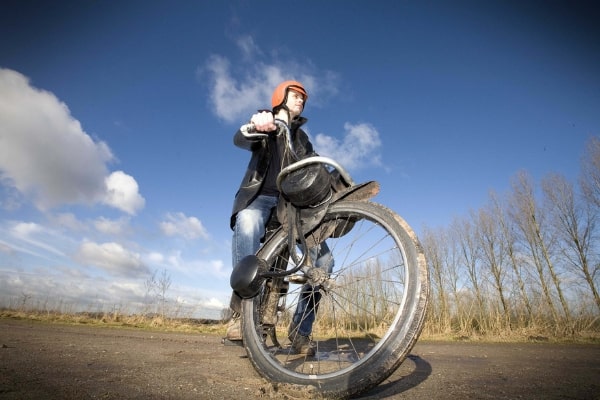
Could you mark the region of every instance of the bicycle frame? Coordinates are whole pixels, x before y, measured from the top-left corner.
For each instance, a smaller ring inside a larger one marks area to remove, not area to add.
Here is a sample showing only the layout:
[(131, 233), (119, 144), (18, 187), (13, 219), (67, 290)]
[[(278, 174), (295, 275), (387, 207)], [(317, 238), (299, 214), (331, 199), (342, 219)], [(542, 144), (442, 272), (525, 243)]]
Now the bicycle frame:
[[(355, 184), (345, 168), (329, 158), (317, 156), (300, 159), (294, 150), (289, 128), (277, 120), (277, 131), (270, 138), (281, 152), (282, 168), (276, 182), (281, 193), (274, 219), (267, 224), (265, 239), (256, 253), (243, 259), (234, 268), (231, 279), (232, 288), (242, 297), (240, 312), (243, 345), (250, 360), (258, 372), (269, 381), (313, 387), (325, 397), (345, 398), (362, 392), (382, 382), (402, 363), (416, 342), (424, 324), (429, 288), (428, 268), (423, 250), (414, 231), (398, 214), (383, 205), (370, 201), (380, 190), (376, 181)], [(246, 135), (263, 139), (267, 134), (257, 133), (251, 125), (242, 127)]]
[[(292, 269), (275, 271), (269, 269), (265, 262), (254, 255), (247, 256), (234, 267), (230, 280), (231, 287), (243, 298), (250, 298), (257, 295), (265, 279), (289, 276), (301, 272), (306, 276), (317, 281), (323, 281), (323, 277), (312, 264), (307, 256), (309, 247), (305, 239), (306, 229), (302, 221), (313, 220), (312, 226), (318, 227), (320, 222), (319, 215), (324, 215), (329, 205), (344, 198), (351, 196), (353, 200), (370, 198), (377, 194), (379, 188), (377, 182), (370, 182), (360, 185), (356, 185), (347, 170), (334, 160), (330, 158), (321, 156), (313, 156), (302, 159), (299, 158), (294, 148), (290, 130), (285, 122), (276, 119), (277, 133), (277, 138), (289, 152), (296, 161), (283, 167), (277, 178), (277, 187), (282, 194), (282, 182), (287, 176), (310, 165), (319, 164), (330, 167), (339, 174), (342, 189), (329, 198), (322, 205), (298, 208), (281, 196), (279, 202), (283, 205), (277, 209), (280, 214), (284, 209), (288, 218), (278, 218), (282, 226), (289, 231), (288, 251), (296, 266)], [(253, 124), (245, 124), (240, 129), (243, 135), (251, 139), (264, 139), (271, 134), (257, 132)], [(297, 257), (296, 248), (300, 248), (301, 258)]]

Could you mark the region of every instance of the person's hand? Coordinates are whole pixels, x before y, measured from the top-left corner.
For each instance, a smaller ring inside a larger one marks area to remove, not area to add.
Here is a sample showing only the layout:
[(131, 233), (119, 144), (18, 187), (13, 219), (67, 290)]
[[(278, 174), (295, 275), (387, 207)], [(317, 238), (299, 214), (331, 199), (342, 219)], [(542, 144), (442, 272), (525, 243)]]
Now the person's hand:
[(251, 118), (251, 122), (255, 127), (258, 132), (268, 132), (276, 130), (277, 128), (274, 122), (274, 117), (272, 113), (267, 111), (263, 111), (253, 115)]

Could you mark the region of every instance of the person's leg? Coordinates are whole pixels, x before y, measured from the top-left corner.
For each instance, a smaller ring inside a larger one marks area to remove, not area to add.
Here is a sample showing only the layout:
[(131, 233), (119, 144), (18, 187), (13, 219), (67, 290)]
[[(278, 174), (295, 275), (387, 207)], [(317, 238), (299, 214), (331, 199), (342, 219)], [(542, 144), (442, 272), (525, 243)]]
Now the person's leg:
[[(302, 288), (296, 309), (292, 319), (292, 323), (290, 327), (290, 331), (291, 341), (296, 333), (302, 336), (308, 336), (311, 334), (313, 325), (321, 296), (318, 286), (313, 286), (306, 283)], [(330, 250), (325, 242), (319, 246), (315, 247), (310, 250), (310, 256), (314, 258), (316, 257), (315, 266), (331, 273), (334, 265), (334, 261)]]
[[(232, 266), (234, 266), (247, 255), (255, 254), (260, 246), (260, 240), (264, 234), (265, 228), (273, 208), (277, 203), (278, 198), (271, 196), (258, 196), (248, 207), (237, 214), (233, 231), (232, 244)], [(232, 311), (232, 322), (228, 328), (226, 337), (230, 340), (241, 340), (241, 329), (239, 321), (239, 316), (241, 312), (241, 298), (233, 291), (230, 302), (230, 307)]]
[(240, 211), (236, 216), (236, 221), (233, 232), (232, 245), (232, 266), (235, 266), (243, 258), (248, 255), (255, 254), (260, 246), (260, 240), (265, 232), (265, 227), (271, 214), (272, 210), (277, 204), (277, 198), (272, 196), (259, 196), (245, 209)]

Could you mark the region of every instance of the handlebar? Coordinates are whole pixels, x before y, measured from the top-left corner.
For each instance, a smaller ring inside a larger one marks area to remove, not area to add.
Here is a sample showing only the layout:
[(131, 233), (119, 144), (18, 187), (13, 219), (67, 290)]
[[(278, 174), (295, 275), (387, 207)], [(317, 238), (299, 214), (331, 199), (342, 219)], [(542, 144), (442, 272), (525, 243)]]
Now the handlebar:
[[(312, 156), (293, 163), (282, 169), (277, 178), (277, 187), (281, 192), (281, 182), (285, 176), (307, 165), (320, 163), (321, 164), (329, 165), (338, 171), (343, 180), (350, 186), (354, 185), (354, 182), (347, 170), (334, 160), (330, 158), (321, 156)], [(267, 133), (256, 131), (256, 126), (252, 123), (241, 125), (240, 129), (241, 133), (247, 138), (252, 139), (264, 139), (270, 135)], [(295, 153), (292, 146), (291, 134), (289, 128), (285, 122), (276, 119), (274, 122), (278, 126), (277, 135), (285, 134), (287, 148), (288, 147), (294, 155)]]
[[(276, 136), (283, 136), (285, 139), (285, 145), (287, 149), (297, 160), (299, 158), (296, 153), (293, 147), (291, 133), (287, 124), (283, 121), (279, 119), (275, 119), (274, 123), (277, 127), (276, 131), (274, 131)], [(252, 122), (244, 125), (243, 124), (240, 128), (241, 133), (248, 139), (264, 139), (269, 137), (270, 133), (260, 132), (257, 131), (255, 126)]]
[(254, 139), (252, 138), (258, 139), (268, 137), (267, 133), (258, 132), (256, 129), (255, 125), (252, 123), (241, 125), (240, 130), (244, 137), (251, 139)]

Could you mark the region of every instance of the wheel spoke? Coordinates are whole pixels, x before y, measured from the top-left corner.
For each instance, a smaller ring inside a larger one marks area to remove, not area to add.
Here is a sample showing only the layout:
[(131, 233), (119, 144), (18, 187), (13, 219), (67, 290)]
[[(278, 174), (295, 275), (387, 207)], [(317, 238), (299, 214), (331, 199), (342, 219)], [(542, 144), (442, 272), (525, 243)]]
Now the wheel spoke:
[[(375, 362), (397, 367), (414, 343), (414, 338), (421, 330), (425, 309), (428, 284), (424, 257), (412, 231), (406, 231), (406, 226), (398, 223), (399, 217), (384, 207), (366, 202), (349, 202), (332, 206), (325, 217), (323, 223), (352, 226), (337, 237), (330, 237), (325, 241), (334, 259), (332, 269), (322, 266), (324, 276), (315, 286), (309, 278), (299, 282), (287, 278), (286, 290), (275, 294), (279, 299), (277, 315), (263, 315), (266, 309), (262, 305), (269, 293), (244, 302), (244, 336), (251, 359), (258, 371), (273, 379), (310, 385), (318, 375), (321, 390), (327, 392), (329, 386), (335, 392), (342, 381), (350, 385), (343, 394), (357, 393), (365, 387), (365, 381), (371, 385), (377, 384), (393, 371), (385, 371), (384, 376), (370, 377)], [(289, 269), (294, 267), (288, 256), (286, 234), (282, 229), (264, 244), (258, 255), (270, 265)], [(274, 332), (282, 348), (275, 348), (269, 340), (263, 340), (263, 321), (277, 320)], [(397, 348), (387, 350), (388, 357), (397, 357), (390, 362), (375, 356), (379, 348), (393, 345)], [(305, 347), (294, 347), (292, 341), (299, 340), (299, 334), (308, 334), (312, 345)], [(352, 387), (352, 381), (361, 376), (361, 387)], [(426, 279), (420, 284), (410, 284), (409, 279)], [(401, 332), (408, 332), (413, 336), (398, 337)], [(323, 242), (313, 237), (313, 243)]]

